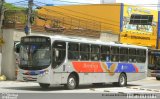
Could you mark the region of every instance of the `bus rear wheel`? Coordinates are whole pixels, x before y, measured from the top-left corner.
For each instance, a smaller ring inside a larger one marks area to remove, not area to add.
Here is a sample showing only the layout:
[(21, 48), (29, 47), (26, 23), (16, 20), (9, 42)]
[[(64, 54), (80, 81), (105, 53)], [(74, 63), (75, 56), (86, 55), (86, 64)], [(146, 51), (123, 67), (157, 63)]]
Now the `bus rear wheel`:
[(119, 87), (123, 87), (127, 85), (127, 78), (125, 74), (123, 73), (121, 73), (118, 80), (118, 85)]
[(77, 85), (77, 81), (75, 75), (71, 74), (71, 76), (70, 74), (67, 81), (67, 85), (66, 83), (65, 87), (70, 90), (75, 89)]
[(39, 83), (40, 87), (44, 89), (48, 89), (50, 85), (50, 84)]

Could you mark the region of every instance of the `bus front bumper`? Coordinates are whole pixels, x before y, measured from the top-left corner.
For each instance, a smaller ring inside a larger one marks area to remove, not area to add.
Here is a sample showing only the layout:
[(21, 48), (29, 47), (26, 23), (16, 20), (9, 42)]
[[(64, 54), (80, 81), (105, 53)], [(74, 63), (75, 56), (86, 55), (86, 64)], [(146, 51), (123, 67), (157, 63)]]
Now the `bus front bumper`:
[(32, 82), (43, 83), (50, 84), (50, 82), (49, 73), (44, 72), (44, 73), (39, 74), (35, 75), (27, 74), (24, 73), (27, 71), (23, 70), (19, 72), (18, 71), (17, 80), (19, 81), (28, 82)]

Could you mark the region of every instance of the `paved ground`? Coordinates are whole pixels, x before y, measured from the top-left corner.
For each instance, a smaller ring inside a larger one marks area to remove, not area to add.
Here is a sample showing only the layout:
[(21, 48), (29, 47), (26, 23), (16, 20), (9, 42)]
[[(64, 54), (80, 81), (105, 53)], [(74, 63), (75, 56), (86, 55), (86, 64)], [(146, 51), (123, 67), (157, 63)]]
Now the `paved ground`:
[(47, 90), (41, 89), (37, 83), (26, 82), (10, 81), (0, 81), (0, 93), (160, 93), (160, 81), (158, 81), (154, 78), (153, 77), (149, 77), (143, 80), (138, 81), (128, 82), (128, 86), (124, 87), (116, 87), (111, 84), (107, 84), (103, 86), (96, 87), (92, 85), (79, 85), (81, 86), (77, 89), (73, 90), (67, 90), (62, 86), (57, 86), (59, 85), (52, 86), (48, 89)]

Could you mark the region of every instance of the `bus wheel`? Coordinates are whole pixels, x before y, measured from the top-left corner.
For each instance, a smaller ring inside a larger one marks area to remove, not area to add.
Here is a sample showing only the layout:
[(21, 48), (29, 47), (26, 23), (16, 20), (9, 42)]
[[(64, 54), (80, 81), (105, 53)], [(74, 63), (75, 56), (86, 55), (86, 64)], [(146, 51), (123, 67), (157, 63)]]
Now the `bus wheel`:
[(119, 77), (118, 84), (119, 87), (123, 87), (127, 85), (127, 78), (125, 74), (123, 73), (121, 73)]
[(40, 87), (44, 89), (48, 89), (50, 85), (50, 84), (39, 83)]
[(156, 77), (156, 80), (160, 80), (160, 77)]
[(71, 74), (72, 75), (69, 75), (67, 82), (68, 83), (64, 86), (68, 89), (71, 90), (76, 88), (77, 84), (76, 78), (75, 75)]

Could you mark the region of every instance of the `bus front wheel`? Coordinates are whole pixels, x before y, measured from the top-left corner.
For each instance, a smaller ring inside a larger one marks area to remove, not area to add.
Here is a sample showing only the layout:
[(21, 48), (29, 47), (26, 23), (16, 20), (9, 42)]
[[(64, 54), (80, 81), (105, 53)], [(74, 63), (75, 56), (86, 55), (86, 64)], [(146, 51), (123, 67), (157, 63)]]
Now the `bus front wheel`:
[(67, 81), (67, 85), (66, 83), (65, 87), (70, 90), (75, 89), (77, 85), (77, 81), (75, 75), (71, 74), (71, 76), (70, 74)]
[(50, 85), (50, 84), (39, 83), (40, 87), (44, 89), (48, 89)]
[(121, 73), (118, 80), (118, 85), (119, 87), (123, 87), (127, 85), (127, 78), (125, 74), (123, 73)]

